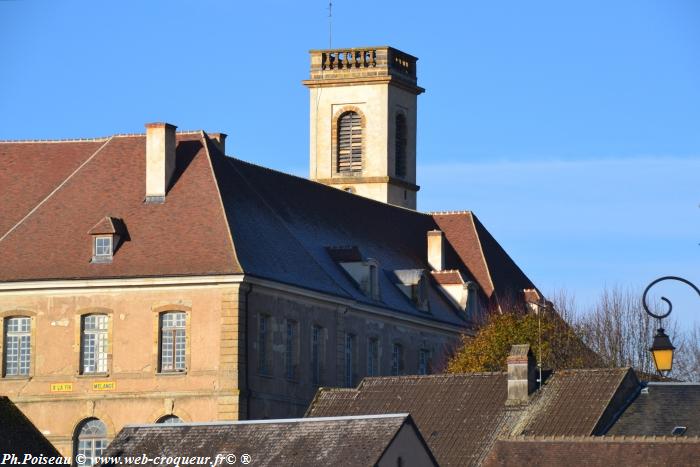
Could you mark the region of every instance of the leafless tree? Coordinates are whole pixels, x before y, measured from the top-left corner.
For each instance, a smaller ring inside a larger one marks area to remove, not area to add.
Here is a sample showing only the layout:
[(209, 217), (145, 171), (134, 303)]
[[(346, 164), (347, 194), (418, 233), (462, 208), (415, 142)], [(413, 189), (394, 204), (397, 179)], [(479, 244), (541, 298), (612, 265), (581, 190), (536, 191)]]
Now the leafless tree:
[(579, 309), (573, 296), (561, 291), (553, 294), (552, 301), (559, 314), (568, 322), (586, 345), (600, 356), (602, 365), (609, 367), (624, 367), (629, 366), (649, 375), (656, 373), (651, 355), (648, 350), (657, 328), (662, 324), (666, 331), (672, 338), (677, 349), (675, 353), (674, 370), (669, 376), (680, 380), (691, 381), (700, 381), (700, 328), (682, 331), (671, 315), (660, 323), (644, 311), (641, 301), (641, 289), (616, 287), (605, 288), (601, 293), (595, 305), (587, 310)]

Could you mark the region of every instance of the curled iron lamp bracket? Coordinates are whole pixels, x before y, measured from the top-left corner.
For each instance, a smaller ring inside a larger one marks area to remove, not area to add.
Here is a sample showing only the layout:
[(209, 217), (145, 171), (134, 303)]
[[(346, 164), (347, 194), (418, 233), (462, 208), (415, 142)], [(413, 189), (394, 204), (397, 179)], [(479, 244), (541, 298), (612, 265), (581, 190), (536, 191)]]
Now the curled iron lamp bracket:
[(661, 296), (661, 300), (669, 306), (665, 314), (654, 314), (648, 307), (646, 298), (649, 291), (655, 284), (667, 280), (675, 280), (686, 284), (692, 288), (700, 297), (700, 289), (691, 282), (683, 278), (675, 276), (664, 276), (653, 281), (645, 288), (642, 298), (642, 305), (647, 314), (660, 320), (670, 315), (673, 308), (671, 301), (665, 297)]

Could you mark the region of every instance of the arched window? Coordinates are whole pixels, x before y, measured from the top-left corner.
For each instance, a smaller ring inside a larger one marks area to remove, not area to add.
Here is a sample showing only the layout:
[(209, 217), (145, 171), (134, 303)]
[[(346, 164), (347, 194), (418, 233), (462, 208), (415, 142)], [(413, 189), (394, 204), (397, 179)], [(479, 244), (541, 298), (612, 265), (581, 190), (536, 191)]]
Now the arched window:
[(397, 113), (395, 121), (395, 173), (397, 177), (405, 177), (406, 173), (406, 152), (407, 142), (406, 119), (402, 113)]
[(167, 415), (160, 418), (155, 422), (158, 424), (180, 424), (184, 422), (178, 417), (174, 415)]
[(337, 131), (337, 171), (343, 173), (356, 173), (362, 171), (362, 128), (360, 115), (352, 110), (344, 113), (339, 117)]
[[(74, 449), (76, 464), (82, 466), (92, 466), (97, 462), (96, 458), (101, 456), (108, 444), (106, 426), (101, 420), (93, 418), (85, 420), (78, 426), (74, 439)], [(84, 459), (83, 463), (77, 461)]]

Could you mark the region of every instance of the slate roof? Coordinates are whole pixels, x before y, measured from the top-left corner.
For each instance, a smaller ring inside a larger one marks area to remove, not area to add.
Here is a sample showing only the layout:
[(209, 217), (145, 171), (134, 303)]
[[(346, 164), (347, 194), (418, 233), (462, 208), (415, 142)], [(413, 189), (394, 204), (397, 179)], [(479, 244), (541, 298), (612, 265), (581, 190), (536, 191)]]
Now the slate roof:
[(356, 390), (320, 388), (307, 413), (310, 417), (369, 414), (377, 414), (400, 411), (409, 412), (441, 466), (459, 466), (478, 465), (489, 451), (492, 443), (500, 433), (508, 433), (516, 423), (520, 410), (506, 407), (507, 387), (507, 377), (505, 373), (476, 373), (468, 374), (364, 378)]
[[(152, 459), (161, 456), (198, 456), (215, 458), (217, 454), (235, 454), (239, 459), (242, 454), (249, 454), (252, 459), (251, 465), (275, 467), (282, 466), (375, 466), (399, 431), (406, 424), (416, 428), (408, 414), (391, 414), (378, 417), (345, 417), (322, 419), (303, 419), (181, 424), (167, 425), (161, 424), (123, 427), (102, 456), (147, 456)], [(422, 441), (420, 433), (416, 430), (417, 437)], [(118, 465), (133, 465), (125, 462)]]
[[(488, 298), (496, 291), (534, 287), (471, 213), (430, 215), (371, 200), (304, 179), (224, 156), (216, 143), (202, 131), (177, 133), (177, 168), (164, 204), (144, 204), (146, 135), (121, 135), (88, 141), (38, 142), (0, 142), (0, 265), (0, 282), (39, 280), (235, 274), (243, 273), (425, 317), (391, 282), (391, 270), (428, 269), (426, 231), (442, 228), (448, 240), (445, 251), (445, 269), (458, 270), (465, 281), (476, 281)], [(381, 300), (377, 302), (364, 295), (329, 252), (334, 247), (346, 247), (345, 255), (376, 259), (384, 273), (380, 275)], [(110, 264), (91, 264), (90, 230), (95, 227), (102, 229), (105, 217), (120, 219), (120, 228), (127, 232)], [(429, 289), (431, 319), (462, 326), (468, 321), (433, 284)]]
[(546, 436), (589, 436), (606, 427), (636, 390), (638, 382), (631, 369), (622, 369), (564, 370), (555, 372), (539, 392), (533, 394), (529, 403), (521, 405), (507, 405), (507, 374), (498, 372), (443, 375), (365, 378), (356, 389), (337, 389), (321, 388), (307, 411), (309, 417), (407, 412), (411, 414), (439, 463), (446, 466), (480, 465), (497, 438), (527, 434)]
[(652, 437), (609, 437), (525, 437), (497, 441), (484, 463), (484, 467), (511, 466), (556, 466), (607, 467), (612, 466), (626, 467), (651, 466), (672, 467), (697, 465), (700, 458), (700, 438)]
[(60, 455), (54, 447), (19, 409), (6, 397), (0, 397), (0, 454), (15, 454), (21, 459), (26, 454), (31, 454), (35, 456), (43, 455), (49, 457), (59, 457)]
[(649, 382), (636, 394), (634, 399), (606, 434), (613, 435), (645, 435), (670, 436), (674, 428), (680, 426), (687, 427), (684, 436), (700, 436), (700, 384), (692, 383), (669, 383)]

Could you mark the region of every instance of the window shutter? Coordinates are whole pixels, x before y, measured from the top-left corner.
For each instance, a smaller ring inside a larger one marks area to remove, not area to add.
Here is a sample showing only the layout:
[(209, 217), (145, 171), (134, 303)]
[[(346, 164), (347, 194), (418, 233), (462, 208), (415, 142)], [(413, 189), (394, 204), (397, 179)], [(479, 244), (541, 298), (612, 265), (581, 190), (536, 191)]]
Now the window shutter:
[(362, 172), (362, 130), (360, 117), (358, 113), (350, 111), (343, 114), (339, 119), (338, 125), (337, 146), (337, 168), (338, 172)]

